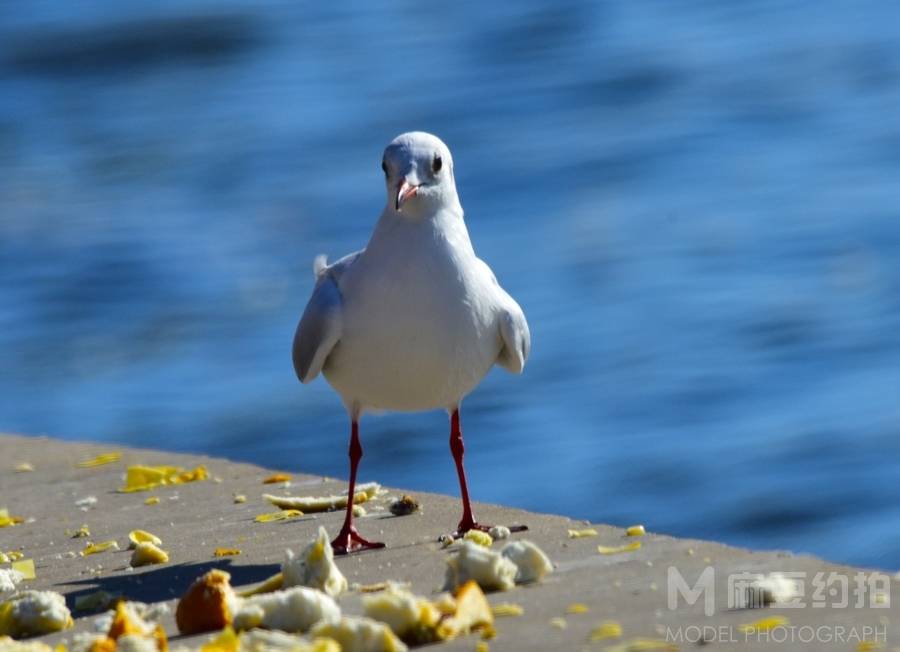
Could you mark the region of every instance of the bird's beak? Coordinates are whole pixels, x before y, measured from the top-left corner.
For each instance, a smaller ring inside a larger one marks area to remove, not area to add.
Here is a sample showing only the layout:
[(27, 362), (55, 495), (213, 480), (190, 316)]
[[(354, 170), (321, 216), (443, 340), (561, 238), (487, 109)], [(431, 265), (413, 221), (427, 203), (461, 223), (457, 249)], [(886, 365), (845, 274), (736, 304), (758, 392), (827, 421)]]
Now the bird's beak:
[(402, 204), (410, 198), (416, 195), (419, 185), (410, 184), (405, 178), (399, 187), (395, 205), (395, 210), (400, 211)]

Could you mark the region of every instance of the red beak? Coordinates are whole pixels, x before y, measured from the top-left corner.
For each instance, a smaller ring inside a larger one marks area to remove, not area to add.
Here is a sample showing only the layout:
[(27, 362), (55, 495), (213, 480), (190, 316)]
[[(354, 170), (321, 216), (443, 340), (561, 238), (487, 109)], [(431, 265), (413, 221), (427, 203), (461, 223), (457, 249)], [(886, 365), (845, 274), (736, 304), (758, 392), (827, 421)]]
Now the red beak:
[(404, 179), (399, 187), (395, 207), (396, 211), (400, 211), (402, 204), (410, 198), (416, 195), (418, 186), (412, 185)]

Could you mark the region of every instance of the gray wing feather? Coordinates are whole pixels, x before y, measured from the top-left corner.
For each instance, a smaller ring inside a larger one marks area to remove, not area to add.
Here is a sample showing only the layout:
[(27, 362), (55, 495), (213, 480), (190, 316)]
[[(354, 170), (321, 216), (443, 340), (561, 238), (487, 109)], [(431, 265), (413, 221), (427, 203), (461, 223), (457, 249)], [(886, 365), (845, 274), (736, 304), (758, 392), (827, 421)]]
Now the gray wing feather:
[(522, 372), (530, 352), (531, 342), (530, 331), (523, 312), (516, 302), (509, 297), (510, 305), (500, 314), (500, 331), (503, 347), (498, 356), (497, 363), (509, 371), (517, 374)]
[(317, 278), (316, 286), (298, 325), (293, 342), (293, 363), (296, 374), (302, 383), (309, 383), (320, 373), (329, 355), (341, 337), (342, 327), (342, 297), (336, 279), (358, 256), (358, 252), (338, 261), (329, 267), (326, 263), (324, 257), (317, 257), (314, 263), (314, 272)]

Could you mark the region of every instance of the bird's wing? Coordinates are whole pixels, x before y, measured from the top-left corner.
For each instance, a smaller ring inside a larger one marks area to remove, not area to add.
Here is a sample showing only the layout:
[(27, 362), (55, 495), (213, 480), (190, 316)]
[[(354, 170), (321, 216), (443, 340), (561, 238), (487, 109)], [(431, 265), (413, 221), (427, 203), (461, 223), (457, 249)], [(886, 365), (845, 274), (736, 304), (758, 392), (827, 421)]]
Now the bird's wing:
[(493, 272), (486, 263), (478, 259), (479, 264), (483, 271), (489, 279), (492, 291), (500, 306), (499, 329), (503, 346), (498, 355), (496, 363), (513, 373), (521, 373), (530, 352), (531, 344), (530, 331), (524, 313), (518, 304), (499, 284)]
[(328, 266), (324, 256), (317, 257), (314, 262), (314, 272), (317, 279), (315, 287), (296, 330), (293, 342), (293, 361), (295, 372), (302, 383), (309, 383), (320, 373), (329, 355), (341, 337), (342, 329), (342, 297), (339, 286), (340, 277), (362, 252), (355, 252)]
[(509, 371), (517, 374), (522, 372), (530, 352), (531, 342), (530, 331), (523, 312), (517, 303), (503, 291), (508, 299), (507, 305), (500, 315), (500, 333), (503, 343), (503, 347), (498, 356), (497, 363)]

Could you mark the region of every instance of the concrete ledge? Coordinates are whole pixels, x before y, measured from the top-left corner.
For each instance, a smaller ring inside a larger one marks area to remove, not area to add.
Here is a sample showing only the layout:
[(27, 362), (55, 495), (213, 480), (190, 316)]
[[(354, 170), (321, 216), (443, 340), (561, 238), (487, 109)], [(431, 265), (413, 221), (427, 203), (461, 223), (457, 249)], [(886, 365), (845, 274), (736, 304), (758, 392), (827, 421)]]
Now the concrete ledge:
[[(655, 534), (649, 522), (640, 550), (610, 555), (597, 554), (597, 545), (617, 546), (630, 541), (619, 528), (595, 524), (599, 537), (570, 540), (566, 531), (588, 527), (585, 522), (480, 503), (475, 512), (482, 521), (501, 524), (526, 523), (531, 529), (512, 538), (529, 538), (542, 547), (558, 567), (542, 584), (489, 595), (490, 602), (514, 602), (524, 606), (524, 616), (499, 619), (491, 650), (603, 649), (635, 637), (667, 639), (681, 649), (696, 649), (698, 636), (705, 636), (704, 650), (776, 649), (857, 650), (861, 638), (881, 644), (884, 649), (900, 643), (900, 593), (897, 580), (889, 580), (894, 604), (877, 603), (870, 590), (860, 597), (854, 583), (859, 570), (785, 552), (757, 552)], [(262, 493), (283, 493), (279, 487), (261, 483), (273, 470), (216, 458), (0, 434), (0, 506), (34, 521), (0, 529), (0, 551), (20, 550), (35, 561), (37, 577), (27, 588), (50, 589), (65, 594), (71, 608), (76, 596), (100, 589), (121, 592), (131, 599), (152, 602), (175, 599), (200, 574), (215, 566), (229, 571), (236, 586), (257, 582), (278, 571), (286, 547), (298, 548), (312, 537), (320, 524), (335, 534), (343, 516), (334, 512), (274, 523), (255, 523), (254, 516), (275, 509), (261, 498)], [(387, 549), (339, 558), (338, 564), (350, 582), (372, 583), (389, 579), (410, 582), (415, 591), (429, 596), (441, 588), (447, 553), (435, 539), (452, 528), (460, 516), (459, 500), (453, 497), (415, 492), (424, 509), (418, 514), (399, 518), (373, 509), (357, 524), (364, 535), (386, 541)], [(773, 571), (803, 574), (805, 608), (777, 607), (754, 610), (729, 608), (728, 578), (739, 573)], [(126, 465), (140, 463), (185, 466), (206, 465), (213, 479), (146, 492), (118, 493)], [(127, 532), (140, 527), (162, 537), (171, 562), (128, 571)], [(712, 616), (705, 615), (705, 595), (691, 605), (679, 595), (676, 609), (669, 609), (667, 590), (671, 566), (692, 586), (708, 566), (715, 576)], [(295, 473), (288, 493), (321, 495), (346, 491), (342, 481)], [(83, 557), (65, 555), (83, 549), (85, 541), (65, 534), (87, 523), (94, 541), (115, 539), (124, 550)], [(745, 634), (738, 626), (772, 615), (786, 616), (790, 625), (767, 633)], [(621, 641), (588, 642), (591, 630), (606, 620), (619, 621), (625, 634)], [(124, 453), (118, 462), (93, 468), (77, 468), (78, 461), (112, 449)], [(93, 617), (76, 615), (76, 629), (45, 638), (48, 642), (71, 637), (71, 631), (90, 630)], [(440, 646), (447, 650), (473, 650), (477, 638), (469, 637)], [(218, 547), (240, 547), (241, 556), (215, 559), (212, 551)], [(359, 611), (358, 598), (352, 595), (340, 600), (346, 612)], [(566, 614), (566, 606), (576, 601), (588, 605), (589, 613)], [(82, 512), (75, 501), (96, 495), (97, 504)], [(33, 464), (33, 472), (13, 472), (21, 461)], [(564, 617), (566, 628), (552, 627), (550, 620)], [(159, 505), (144, 504), (150, 495), (160, 497)], [(246, 495), (246, 503), (234, 504), (234, 494)], [(173, 638), (177, 631), (172, 620), (165, 627)], [(848, 577), (849, 588), (844, 592), (839, 578)], [(361, 481), (389, 481), (362, 475)]]

